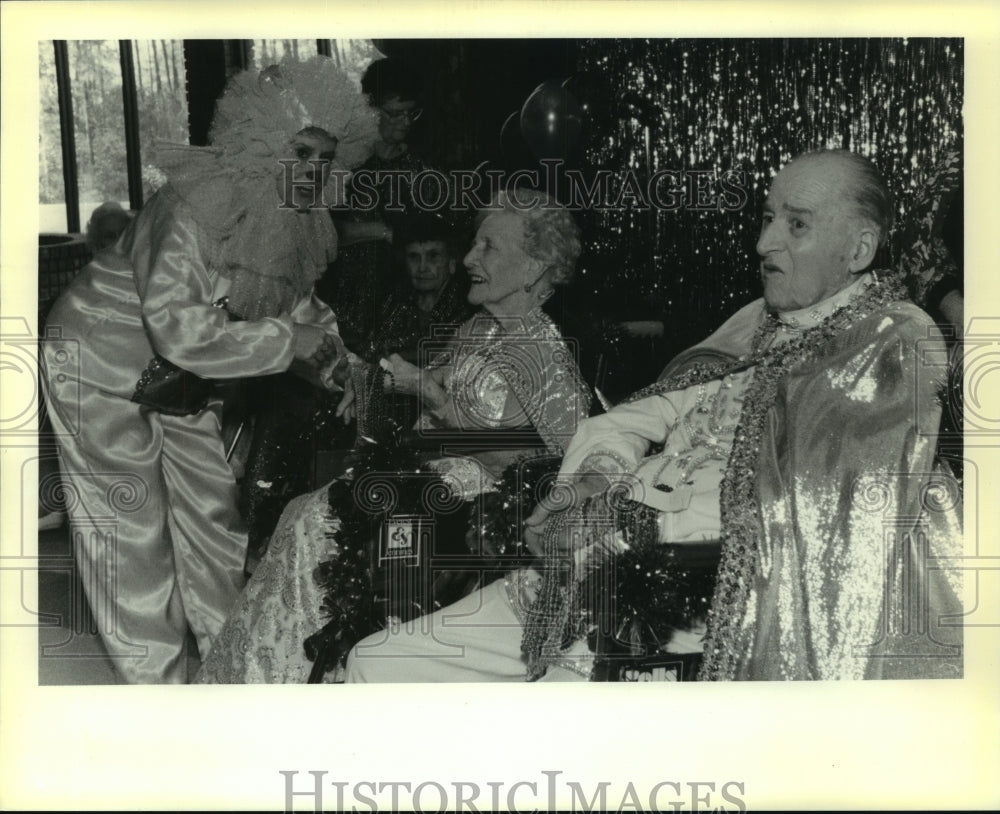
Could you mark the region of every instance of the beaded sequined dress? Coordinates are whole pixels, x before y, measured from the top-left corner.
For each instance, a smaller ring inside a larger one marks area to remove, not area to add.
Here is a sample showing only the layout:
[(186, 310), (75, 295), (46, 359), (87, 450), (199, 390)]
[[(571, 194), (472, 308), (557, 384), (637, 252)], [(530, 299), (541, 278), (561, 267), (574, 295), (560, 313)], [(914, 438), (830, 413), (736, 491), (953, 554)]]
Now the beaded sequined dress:
[[(533, 428), (542, 437), (547, 452), (560, 454), (589, 410), (590, 396), (578, 373), (572, 353), (549, 318), (539, 308), (524, 317), (498, 319), (482, 312), (462, 325), (444, 353), (430, 364), (442, 375), (449, 398), (442, 407), (421, 413), (418, 428), (476, 431)], [(319, 563), (337, 558), (340, 521), (330, 513), (325, 487), (293, 500), (282, 515), (265, 558), (257, 568), (198, 675), (198, 683), (305, 683), (313, 666), (304, 653), (304, 640), (326, 624), (320, 609), (324, 595), (312, 576)], [(500, 443), (495, 451), (475, 458), (459, 456), (443, 458), (436, 467), (466, 498), (493, 487), (493, 479), (524, 451)], [(326, 680), (336, 680), (339, 672), (333, 671)]]

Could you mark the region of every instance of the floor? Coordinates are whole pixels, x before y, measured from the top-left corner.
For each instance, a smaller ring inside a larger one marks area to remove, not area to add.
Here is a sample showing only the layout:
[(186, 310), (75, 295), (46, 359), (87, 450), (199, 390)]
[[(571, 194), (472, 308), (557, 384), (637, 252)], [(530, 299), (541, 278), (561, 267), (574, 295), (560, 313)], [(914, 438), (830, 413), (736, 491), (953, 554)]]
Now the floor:
[[(74, 565), (69, 527), (64, 518), (57, 527), (40, 531), (38, 541), (38, 594), (39, 628), (38, 683), (43, 686), (64, 685), (95, 685), (120, 683), (100, 636), (82, 588), (82, 583)], [(40, 447), (39, 473), (40, 483), (44, 483), (47, 475), (58, 471), (55, 458), (46, 456)], [(200, 666), (194, 638), (189, 638), (188, 676), (193, 678)], [(41, 515), (59, 507), (46, 505), (40, 508)]]
[[(38, 685), (94, 685), (120, 683), (103, 645), (92, 614), (83, 594), (81, 581), (73, 566), (68, 525), (64, 521), (60, 527), (40, 532), (38, 555), (40, 564), (38, 594), (40, 616)], [(193, 678), (200, 666), (194, 641), (192, 636), (189, 641), (188, 675)]]

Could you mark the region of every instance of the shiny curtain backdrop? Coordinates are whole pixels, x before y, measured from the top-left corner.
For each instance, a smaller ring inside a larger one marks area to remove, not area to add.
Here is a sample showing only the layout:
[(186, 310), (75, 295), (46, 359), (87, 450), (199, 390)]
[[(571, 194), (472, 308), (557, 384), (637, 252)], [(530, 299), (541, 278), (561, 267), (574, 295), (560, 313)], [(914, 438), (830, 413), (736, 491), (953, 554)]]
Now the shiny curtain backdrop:
[(631, 169), (642, 183), (657, 170), (743, 170), (748, 201), (738, 211), (644, 211), (632, 204), (584, 214), (588, 238), (582, 281), (587, 293), (603, 307), (633, 318), (664, 318), (669, 346), (683, 347), (705, 334), (738, 307), (759, 295), (755, 250), (762, 201), (773, 173), (792, 156), (807, 149), (842, 146), (871, 157), (887, 179), (896, 199), (897, 220), (922, 179), (930, 173), (939, 155), (962, 140), (963, 41), (952, 39), (803, 40), (590, 40), (579, 44), (578, 69), (611, 83), (610, 106), (603, 114), (595, 110), (585, 122), (584, 149), (587, 171), (606, 168), (617, 174)]

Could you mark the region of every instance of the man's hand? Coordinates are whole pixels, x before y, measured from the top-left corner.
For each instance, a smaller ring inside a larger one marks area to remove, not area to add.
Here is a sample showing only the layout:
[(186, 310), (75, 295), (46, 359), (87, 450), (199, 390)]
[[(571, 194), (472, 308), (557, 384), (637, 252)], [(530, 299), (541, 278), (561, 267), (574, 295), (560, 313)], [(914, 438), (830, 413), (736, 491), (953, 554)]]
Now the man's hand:
[[(523, 538), (529, 549), (538, 556), (542, 556), (544, 544), (543, 536), (545, 527), (552, 514), (571, 510), (580, 506), (586, 499), (606, 491), (612, 483), (607, 476), (601, 473), (592, 472), (573, 476), (568, 480), (559, 479), (549, 493), (545, 495), (524, 523)], [(559, 544), (567, 553), (573, 538), (579, 539), (579, 535), (562, 535)]]

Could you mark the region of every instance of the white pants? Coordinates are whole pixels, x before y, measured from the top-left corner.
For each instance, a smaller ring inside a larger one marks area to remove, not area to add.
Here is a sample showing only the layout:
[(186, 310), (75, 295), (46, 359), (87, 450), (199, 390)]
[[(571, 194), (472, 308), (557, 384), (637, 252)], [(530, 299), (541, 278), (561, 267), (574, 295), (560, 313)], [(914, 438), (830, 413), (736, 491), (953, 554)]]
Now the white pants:
[(195, 416), (173, 417), (148, 410), (128, 400), (76, 382), (69, 384), (43, 379), (48, 412), (59, 442), (65, 500), (75, 553), (84, 588), (108, 654), (121, 678), (130, 683), (186, 683), (186, 638), (189, 625), (195, 637), (204, 658), (242, 588), (247, 539), (237, 508), (237, 487), (223, 449), (218, 401)]
[[(347, 664), (346, 682), (351, 683), (414, 682), (514, 682), (526, 680), (526, 664), (521, 655), (522, 625), (519, 605), (537, 589), (538, 575), (531, 571), (521, 571), (494, 582), (449, 606), (429, 615), (367, 637), (352, 649)], [(566, 667), (551, 667), (541, 681), (586, 681), (593, 658), (582, 641), (565, 657)]]

